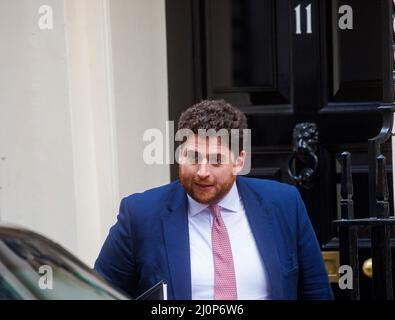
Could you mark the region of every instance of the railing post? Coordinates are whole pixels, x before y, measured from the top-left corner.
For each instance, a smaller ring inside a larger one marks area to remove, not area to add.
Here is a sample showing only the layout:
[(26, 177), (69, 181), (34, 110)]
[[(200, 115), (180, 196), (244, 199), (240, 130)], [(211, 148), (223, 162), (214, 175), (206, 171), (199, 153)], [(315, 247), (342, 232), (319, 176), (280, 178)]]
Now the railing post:
[[(347, 265), (351, 266), (353, 273), (353, 285), (349, 295), (351, 300), (360, 300), (359, 279), (358, 243), (357, 226), (339, 226), (340, 265)], [(353, 196), (353, 186), (351, 168), (351, 155), (348, 151), (341, 154), (341, 165), (342, 169), (341, 182), (341, 219), (347, 220), (354, 219), (354, 207), (352, 198)]]
[[(390, 226), (384, 224), (379, 226), (373, 226), (371, 231), (372, 251), (373, 289), (373, 298), (378, 299), (393, 300), (392, 269)], [(387, 181), (387, 177), (385, 165), (386, 161), (385, 156), (381, 155), (377, 157), (376, 201), (376, 210), (377, 218), (385, 219), (389, 218), (389, 205), (388, 198), (389, 194)]]

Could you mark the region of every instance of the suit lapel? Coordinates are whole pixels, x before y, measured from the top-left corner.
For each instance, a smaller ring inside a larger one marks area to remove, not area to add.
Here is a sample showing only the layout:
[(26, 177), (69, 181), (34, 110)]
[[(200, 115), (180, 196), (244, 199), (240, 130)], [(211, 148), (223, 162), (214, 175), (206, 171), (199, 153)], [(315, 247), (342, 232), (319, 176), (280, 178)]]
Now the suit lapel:
[(261, 257), (266, 268), (271, 286), (271, 293), (272, 299), (281, 299), (283, 295), (281, 283), (280, 264), (276, 244), (276, 237), (273, 224), (273, 206), (267, 201), (263, 201), (259, 195), (251, 188), (246, 184), (248, 183), (245, 178), (239, 177), (237, 179), (237, 185), (239, 193), (243, 202), (244, 208)]
[(191, 278), (189, 238), (187, 206), (187, 197), (180, 183), (175, 183), (173, 193), (168, 202), (165, 214), (162, 217), (163, 230), (164, 234), (166, 251), (171, 280), (171, 287), (173, 291), (174, 299), (181, 300), (191, 300)]

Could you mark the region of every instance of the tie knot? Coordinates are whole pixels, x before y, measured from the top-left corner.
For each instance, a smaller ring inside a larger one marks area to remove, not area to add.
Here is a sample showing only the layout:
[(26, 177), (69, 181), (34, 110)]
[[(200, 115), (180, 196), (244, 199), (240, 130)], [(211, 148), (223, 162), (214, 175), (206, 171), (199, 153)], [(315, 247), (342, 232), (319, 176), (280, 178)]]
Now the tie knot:
[(214, 205), (210, 205), (209, 208), (214, 216), (216, 218), (220, 218), (221, 216), (220, 212), (220, 208), (219, 205), (215, 204)]

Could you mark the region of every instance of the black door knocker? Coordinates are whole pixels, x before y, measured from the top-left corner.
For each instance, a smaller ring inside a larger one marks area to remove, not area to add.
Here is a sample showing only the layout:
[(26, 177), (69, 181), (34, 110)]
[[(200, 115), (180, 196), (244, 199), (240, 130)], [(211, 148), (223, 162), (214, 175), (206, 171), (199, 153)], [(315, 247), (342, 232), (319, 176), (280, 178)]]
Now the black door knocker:
[(318, 143), (318, 132), (317, 125), (313, 123), (304, 122), (306, 123), (300, 123), (296, 125), (293, 131), (293, 153), (288, 162), (288, 174), (294, 183), (306, 189), (310, 189), (313, 185), (313, 180), (318, 164), (318, 158), (316, 154)]

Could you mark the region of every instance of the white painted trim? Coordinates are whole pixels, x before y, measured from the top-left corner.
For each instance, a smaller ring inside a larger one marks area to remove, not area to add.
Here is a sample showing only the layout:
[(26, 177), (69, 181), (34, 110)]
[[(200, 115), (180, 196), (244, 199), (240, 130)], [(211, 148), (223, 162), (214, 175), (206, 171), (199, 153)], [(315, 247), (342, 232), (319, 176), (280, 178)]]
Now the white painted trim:
[(69, 79), (69, 91), (75, 190), (76, 203), (77, 255), (87, 263), (92, 265), (108, 232), (109, 227), (114, 223), (119, 201), (116, 134), (112, 66), (111, 38), (108, 0), (64, 0), (66, 28), (67, 56)]
[(95, 129), (96, 145), (100, 145), (100, 151), (96, 152), (97, 160), (105, 159), (100, 167), (99, 178), (99, 199), (101, 211), (100, 216), (101, 221), (100, 232), (101, 241), (104, 241), (110, 227), (114, 223), (118, 209), (119, 203), (119, 178), (118, 161), (117, 142), (114, 89), (113, 70), (112, 44), (111, 37), (111, 24), (109, 0), (90, 0), (89, 4), (90, 8), (89, 12), (96, 12), (96, 17), (91, 23), (94, 33), (96, 33), (96, 40), (92, 45), (90, 49), (90, 57), (95, 56), (95, 51), (99, 51), (103, 55), (97, 54), (97, 59), (91, 67), (94, 70), (100, 70), (102, 71), (90, 80), (93, 87), (99, 77), (101, 84), (97, 89), (98, 92), (102, 92), (102, 97), (95, 101), (95, 105), (100, 107), (100, 109), (94, 109), (93, 115), (96, 125)]
[[(119, 185), (119, 172), (118, 163), (117, 140), (116, 126), (115, 105), (114, 85), (113, 70), (112, 40), (111, 37), (111, 22), (109, 0), (103, 0), (104, 28), (104, 36), (106, 64), (105, 63), (106, 70), (106, 74), (108, 98), (107, 107), (108, 105), (109, 127), (111, 162), (112, 192), (113, 208), (113, 218), (115, 219), (117, 212), (120, 198)], [(102, 236), (105, 237), (108, 231), (107, 226), (102, 226), (105, 227), (104, 234), (102, 229)]]
[(95, 249), (95, 244), (99, 242), (99, 232), (100, 223), (97, 185), (94, 134), (91, 105), (92, 105), (88, 62), (87, 33), (87, 25), (85, 20), (86, 12), (86, 0), (64, 0), (65, 27), (66, 39), (66, 53), (68, 74), (69, 100), (71, 123), (71, 133), (72, 141), (75, 195), (76, 202), (75, 207), (77, 238), (77, 246), (75, 254), (91, 266), (94, 258), (89, 252)]

